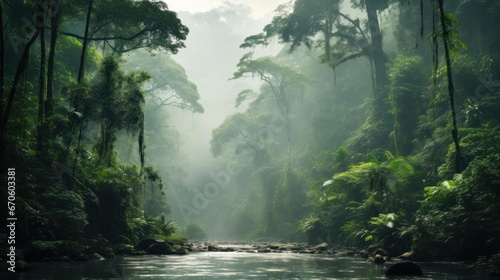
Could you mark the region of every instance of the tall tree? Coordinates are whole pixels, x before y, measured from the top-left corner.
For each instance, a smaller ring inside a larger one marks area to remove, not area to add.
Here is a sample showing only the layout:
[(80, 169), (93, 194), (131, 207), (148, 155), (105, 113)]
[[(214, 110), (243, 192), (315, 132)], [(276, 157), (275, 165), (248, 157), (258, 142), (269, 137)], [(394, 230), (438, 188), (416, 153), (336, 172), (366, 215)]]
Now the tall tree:
[(124, 130), (130, 133), (138, 136), (140, 163), (141, 161), (141, 169), (144, 165), (144, 115), (143, 111), (144, 99), (144, 94), (141, 88), (142, 84), (152, 77), (146, 72), (134, 72), (126, 75), (121, 71), (117, 59), (111, 56), (107, 56), (104, 61), (99, 77), (99, 81), (92, 91), (96, 93), (94, 97), (88, 101), (87, 108), (93, 105), (94, 110), (89, 110), (86, 114), (92, 114), (92, 118), (99, 124), (100, 128), (98, 140), (96, 147), (100, 161), (105, 166), (112, 166), (114, 163), (114, 153), (115, 143), (117, 139), (116, 134), (119, 130)]
[[(58, 35), (59, 22), (61, 17), (61, 4), (59, 0), (53, 0), (54, 6), (51, 16), (51, 25), (50, 46), (47, 69), (47, 92), (45, 106), (45, 112), (46, 118), (50, 120), (52, 116), (53, 108), (53, 102), (54, 80), (54, 75), (56, 52), (56, 46)], [(48, 127), (50, 128), (50, 124)], [(50, 134), (50, 132), (47, 133)]]
[(451, 110), (452, 116), (452, 137), (454, 142), (455, 150), (455, 172), (460, 173), (464, 170), (462, 159), (459, 138), (458, 133), (456, 113), (455, 106), (455, 90), (453, 82), (453, 78), (451, 62), (449, 44), (450, 37), (449, 30), (449, 26), (447, 25), (445, 12), (444, 9), (444, 0), (438, 0), (439, 9), (440, 13), (440, 20), (442, 28), (442, 32), (444, 48), (445, 52), (446, 65), (448, 84), (448, 90), (450, 101)]
[[(288, 11), (289, 7), (283, 5), (278, 8), (279, 14), (273, 18), (272, 23), (268, 24), (264, 29), (267, 37), (277, 35), (285, 42), (291, 43), (290, 51), (295, 50), (299, 45), (304, 44), (309, 48), (316, 44), (312, 38), (317, 38), (318, 33), (323, 36), (318, 41), (316, 45), (323, 45), (323, 53), (321, 56), (321, 61), (326, 64), (333, 70), (334, 82), (336, 81), (336, 76), (335, 72), (336, 66), (336, 62), (332, 54), (333, 44), (332, 40), (334, 35), (335, 28), (335, 23), (338, 19), (340, 0), (322, 0), (318, 1), (296, 0), (294, 3), (292, 12)], [(337, 103), (336, 94), (334, 91), (333, 96), (333, 102), (332, 106), (334, 115), (336, 112)]]
[(38, 4), (37, 20), (37, 24), (39, 24), (40, 48), (40, 66), (39, 79), (38, 112), (37, 135), (37, 144), (36, 148), (38, 156), (42, 156), (45, 152), (46, 143), (45, 142), (46, 129), (45, 120), (45, 114), (44, 110), (45, 106), (46, 82), (46, 55), (45, 32), (45, 21), (47, 14), (47, 1), (40, 1)]
[(89, 41), (88, 34), (89, 34), (90, 22), (92, 12), (93, 0), (89, 0), (89, 2), (87, 12), (86, 20), (84, 33), (82, 50), (80, 58), (79, 70), (77, 80), (79, 83), (83, 81), (84, 76), (84, 72), (85, 58), (87, 47)]
[[(112, 48), (115, 53), (122, 53), (143, 48), (160, 50), (164, 50), (175, 53), (181, 48), (185, 46), (183, 42), (189, 30), (186, 26), (182, 25), (175, 12), (170, 11), (165, 3), (147, 0), (137, 1), (126, 0), (114, 1), (100, 1), (94, 5), (93, 0), (89, 0), (87, 12), (87, 17), (85, 25), (85, 33), (83, 37), (69, 32), (61, 32), (61, 34), (74, 37), (83, 40), (83, 45), (78, 78), (79, 83), (83, 80), (84, 75), (85, 53), (88, 44), (92, 41), (105, 43)], [(77, 156), (79, 152), (84, 120), (82, 119), (80, 123), (78, 141)], [(67, 149), (69, 151), (73, 139), (70, 137)], [(96, 12), (92, 12), (94, 8)], [(74, 161), (78, 161), (78, 157)]]
[(386, 65), (387, 59), (382, 47), (382, 34), (379, 21), (378, 12), (382, 11), (388, 8), (391, 0), (351, 0), (354, 7), (366, 9), (367, 23), (370, 34), (371, 43), (370, 52), (371, 58), (373, 62), (375, 73), (375, 84), (373, 114), (377, 121), (388, 122), (390, 117), (389, 113), (389, 106), (387, 101), (388, 93), (386, 87), (389, 83), (389, 78)]
[[(290, 96), (300, 90), (302, 84), (310, 81), (309, 78), (286, 65), (265, 57), (256, 59), (252, 59), (253, 53), (248, 53), (242, 57), (237, 65), (238, 69), (233, 75), (232, 79), (237, 79), (245, 77), (252, 77), (256, 75), (267, 85), (262, 90), (260, 99), (270, 96), (274, 98), (281, 114), (285, 121), (285, 128), (287, 143), (287, 168), (291, 169), (291, 156), (290, 133), (290, 112), (293, 98)], [(248, 91), (244, 91), (239, 94), (238, 99), (241, 100), (248, 96)]]
[(195, 113), (203, 113), (204, 109), (199, 102), (200, 96), (197, 88), (195, 84), (189, 80), (184, 68), (173, 59), (168, 53), (160, 52), (153, 55), (149, 54), (144, 50), (138, 50), (126, 56), (127, 62), (125, 66), (127, 70), (132, 71), (139, 69), (146, 70), (152, 77), (150, 81), (145, 84), (146, 97), (150, 99), (158, 111), (162, 106), (170, 106), (191, 111)]
[(94, 6), (95, 11), (90, 19), (90, 28), (88, 36), (80, 35), (62, 30), (61, 34), (82, 40), (86, 39), (93, 42), (102, 42), (111, 48), (114, 52), (121, 53), (143, 48), (160, 50), (164, 50), (175, 53), (181, 48), (185, 47), (184, 42), (189, 31), (187, 27), (183, 25), (175, 12), (169, 10), (167, 5), (163, 2), (159, 1), (141, 0), (142, 1), (122, 0), (116, 1), (107, 0), (103, 1), (98, 1)]
[(21, 82), (23, 73), (25, 73), (28, 65), (29, 59), (30, 50), (38, 35), (40, 31), (38, 27), (33, 33), (29, 35), (23, 50), (21, 57), (19, 61), (15, 75), (11, 85), (7, 103), (5, 109), (3, 116), (0, 123), (0, 142), (4, 139), (6, 132), (7, 125), (18, 89), (19, 83)]
[[(272, 23), (265, 27), (266, 36), (279, 35), (283, 41), (291, 43), (291, 51), (300, 44), (304, 44), (309, 47), (314, 46), (322, 46), (323, 50), (322, 61), (332, 68), (335, 82), (336, 78), (336, 67), (340, 64), (358, 58), (364, 57), (369, 58), (373, 93), (372, 109), (370, 118), (367, 118), (367, 130), (362, 133), (364, 138), (369, 138), (375, 140), (372, 144), (367, 144), (369, 141), (361, 140), (367, 149), (374, 149), (388, 143), (387, 139), (391, 128), (390, 107), (387, 100), (388, 94), (386, 87), (389, 81), (386, 65), (387, 60), (382, 48), (382, 39), (377, 12), (389, 7), (390, 0), (365, 0), (352, 1), (354, 7), (366, 10), (367, 18), (365, 29), (361, 23), (360, 19), (354, 19), (339, 10), (339, 1), (329, 0), (314, 1), (296, 0), (292, 13), (283, 12), (273, 19)], [(333, 95), (333, 118), (338, 118), (336, 111), (337, 105), (336, 91)], [(318, 34), (322, 35), (318, 41)]]
[(0, 120), (2, 119), (4, 110), (4, 82), (5, 56), (5, 42), (3, 24), (3, 7), (1, 1), (0, 3)]
[[(322, 47), (321, 61), (329, 66), (333, 70), (335, 83), (336, 79), (336, 67), (342, 63), (356, 58), (365, 57), (369, 58), (372, 64), (376, 64), (375, 68), (380, 70), (379, 65), (385, 65), (382, 63), (378, 63), (384, 56), (380, 54), (382, 49), (381, 44), (381, 39), (376, 12), (370, 14), (368, 21), (369, 27), (374, 26), (371, 33), (372, 41), (370, 42), (361, 25), (359, 19), (354, 19), (340, 11), (340, 1), (336, 0), (325, 0), (317, 1), (296, 0), (293, 7), (293, 11), (289, 12), (283, 8), (277, 10), (281, 13), (272, 19), (272, 23), (267, 25), (264, 29), (267, 37), (277, 35), (285, 42), (291, 43), (291, 51), (301, 44), (305, 44), (309, 49), (313, 46)], [(380, 71), (378, 83), (387, 84), (387, 73)], [(375, 80), (372, 76), (374, 90), (375, 92)], [(320, 39), (316, 39), (318, 34), (322, 35)], [(356, 4), (360, 7), (364, 7), (359, 3)]]

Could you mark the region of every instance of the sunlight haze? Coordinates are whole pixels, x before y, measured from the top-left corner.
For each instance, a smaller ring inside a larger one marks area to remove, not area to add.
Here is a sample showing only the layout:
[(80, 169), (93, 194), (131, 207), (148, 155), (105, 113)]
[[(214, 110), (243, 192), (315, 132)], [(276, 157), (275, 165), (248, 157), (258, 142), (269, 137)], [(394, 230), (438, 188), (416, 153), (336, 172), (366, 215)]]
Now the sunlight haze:
[(201, 12), (205, 12), (209, 10), (219, 6), (225, 2), (236, 4), (242, 4), (251, 7), (253, 11), (251, 16), (255, 18), (260, 18), (274, 11), (278, 5), (288, 2), (288, 0), (255, 0), (251, 1), (235, 0), (228, 1), (214, 0), (200, 0), (196, 1), (174, 0), (167, 0), (165, 1), (168, 5), (170, 10), (177, 11), (175, 12), (186, 11), (192, 13)]

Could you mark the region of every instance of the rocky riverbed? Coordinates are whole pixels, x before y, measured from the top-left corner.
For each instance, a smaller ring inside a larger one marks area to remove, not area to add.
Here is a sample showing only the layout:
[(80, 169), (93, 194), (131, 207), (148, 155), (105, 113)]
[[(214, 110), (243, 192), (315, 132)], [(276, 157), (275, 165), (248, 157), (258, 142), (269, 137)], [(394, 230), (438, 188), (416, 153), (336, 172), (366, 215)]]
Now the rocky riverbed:
[(245, 243), (223, 242), (214, 242), (206, 241), (203, 242), (191, 244), (191, 251), (198, 252), (208, 251), (213, 252), (236, 252), (259, 253), (288, 253), (311, 254), (320, 254), (340, 256), (351, 256), (368, 257), (368, 252), (364, 250), (353, 248), (338, 247), (332, 246), (326, 243), (322, 243), (317, 245), (309, 245), (305, 243), (268, 242), (255, 242)]

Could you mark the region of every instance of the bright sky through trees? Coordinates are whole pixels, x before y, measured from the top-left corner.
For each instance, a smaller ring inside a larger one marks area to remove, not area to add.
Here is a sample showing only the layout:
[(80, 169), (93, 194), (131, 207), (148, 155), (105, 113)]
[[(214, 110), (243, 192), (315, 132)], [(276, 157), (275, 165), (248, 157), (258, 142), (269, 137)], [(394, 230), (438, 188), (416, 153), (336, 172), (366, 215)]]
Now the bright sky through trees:
[(183, 11), (187, 11), (192, 13), (197, 12), (202, 12), (207, 11), (222, 4), (222, 3), (227, 2), (234, 4), (242, 4), (251, 7), (254, 11), (252, 15), (254, 17), (259, 18), (273, 11), (279, 5), (287, 2), (287, 0), (251, 0), (253, 1), (235, 0), (226, 1), (220, 0), (193, 0), (189, 1), (183, 0), (165, 0), (171, 10), (178, 12)]

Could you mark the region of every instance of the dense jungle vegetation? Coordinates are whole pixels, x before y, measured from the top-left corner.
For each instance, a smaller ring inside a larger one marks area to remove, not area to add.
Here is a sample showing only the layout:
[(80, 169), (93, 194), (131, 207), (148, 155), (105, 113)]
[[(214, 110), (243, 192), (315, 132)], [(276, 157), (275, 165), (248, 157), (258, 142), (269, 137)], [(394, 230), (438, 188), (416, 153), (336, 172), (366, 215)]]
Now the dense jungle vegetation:
[[(172, 107), (203, 115), (204, 111), (198, 90), (174, 56), (182, 48), (190, 30), (163, 1), (95, 0), (82, 1), (64, 0), (0, 1), (0, 138), (1, 200), (7, 202), (7, 168), (16, 168), (16, 243), (26, 247), (37, 242), (68, 242), (88, 246), (104, 246), (117, 243), (134, 244), (147, 237), (175, 240), (218, 238), (238, 240), (284, 240), (386, 249), (394, 256), (410, 251), (414, 260), (475, 260), (500, 254), (500, 2), (492, 0), (428, 1), (376, 0), (296, 0), (278, 7), (271, 22), (265, 26), (262, 33), (245, 35), (240, 47), (247, 52), (236, 65), (229, 82), (257, 79), (259, 86), (234, 93), (235, 111), (213, 130), (209, 148), (219, 171), (209, 171), (187, 187), (184, 177), (192, 170), (182, 164), (181, 145), (185, 145), (171, 118)], [(167, 204), (168, 188), (187, 194), (175, 205)], [(279, 42), (281, 50), (276, 56), (260, 56), (260, 49)], [(3, 221), (7, 219), (6, 202), (1, 212)]]

